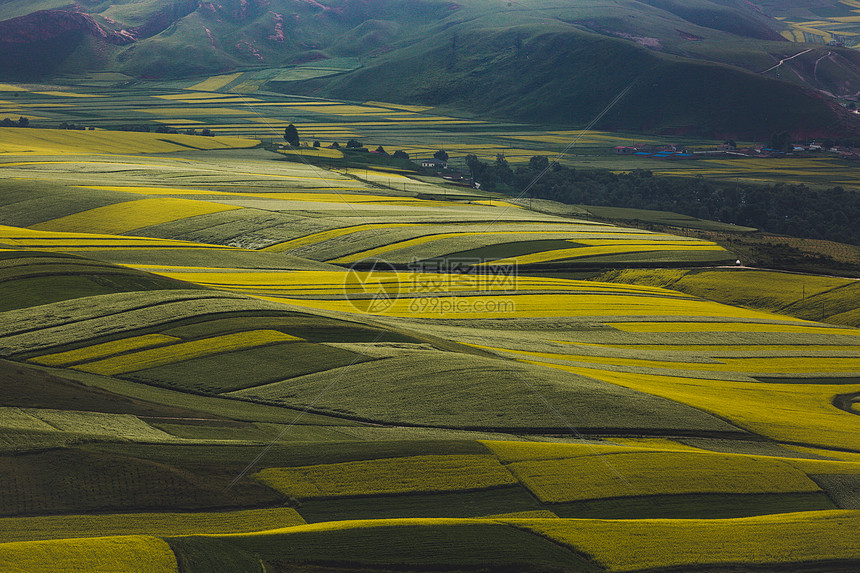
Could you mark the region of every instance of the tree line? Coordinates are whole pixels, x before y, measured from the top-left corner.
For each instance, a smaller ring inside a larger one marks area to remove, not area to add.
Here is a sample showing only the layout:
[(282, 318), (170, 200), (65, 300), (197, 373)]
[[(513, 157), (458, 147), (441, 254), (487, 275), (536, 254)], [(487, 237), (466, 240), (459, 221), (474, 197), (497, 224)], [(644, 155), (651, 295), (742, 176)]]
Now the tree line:
[(552, 200), (563, 203), (669, 211), (700, 218), (756, 228), (779, 234), (855, 244), (860, 244), (860, 193), (837, 186), (826, 188), (812, 188), (802, 184), (775, 183), (771, 185), (712, 180), (698, 176), (691, 178), (654, 176), (651, 171), (638, 169), (631, 172), (617, 173), (607, 170), (588, 170), (565, 167), (540, 156), (532, 157), (528, 165), (512, 169), (503, 156), (499, 156), (494, 163), (484, 163), (472, 154), (465, 158), (474, 179), (485, 190)]

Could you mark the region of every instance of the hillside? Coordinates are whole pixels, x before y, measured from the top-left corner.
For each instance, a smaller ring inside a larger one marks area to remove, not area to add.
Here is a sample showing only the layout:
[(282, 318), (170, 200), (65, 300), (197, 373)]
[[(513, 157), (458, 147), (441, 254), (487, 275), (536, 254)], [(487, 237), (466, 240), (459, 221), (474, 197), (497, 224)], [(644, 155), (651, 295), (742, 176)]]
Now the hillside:
[[(573, 0), (562, 7), (542, 0), (511, 4), (474, 0), (464, 3), (428, 0), (403, 4), (386, 1), (334, 0), (324, 3), (273, 1), (91, 3), (70, 7), (61, 0), (37, 4), (14, 1), (0, 2), (0, 79), (39, 81), (88, 72), (113, 72), (140, 79), (167, 79), (251, 69), (262, 71), (256, 88), (333, 97), (441, 105), (500, 118), (569, 125), (587, 123), (631, 83), (633, 88), (598, 125), (613, 129), (759, 137), (785, 129), (804, 136), (844, 133), (847, 125), (840, 109), (827, 98), (852, 94), (860, 88), (860, 60), (852, 50), (791, 43), (782, 35), (788, 25), (746, 3), (699, 0), (635, 2), (626, 0), (609, 7)], [(290, 75), (291, 66), (319, 63), (310, 74)], [(800, 52), (806, 53), (781, 65), (777, 63)]]
[[(837, 97), (855, 92), (852, 49), (826, 43), (849, 36), (860, 0), (798, 2), (729, 0), (464, 0), (0, 0), (0, 109), (0, 572), (251, 573), (857, 573), (860, 564), (860, 280), (860, 249), (850, 241), (859, 164), (842, 147), (784, 154), (727, 152), (723, 137), (738, 134), (765, 141), (773, 129), (815, 136), (850, 128)], [(622, 153), (633, 147), (690, 151)]]
[[(788, 290), (774, 273), (700, 269), (735, 257), (712, 242), (592, 221), (570, 211), (564, 216), (533, 211), (477, 190), (452, 187), (413, 171), (331, 168), (292, 160), (240, 138), (122, 132), (2, 128), (0, 140), (0, 440), (0, 569), (164, 572), (323, 571), (716, 571), (747, 567), (760, 571), (856, 571), (858, 454), (858, 336), (854, 281), (798, 278)], [(676, 269), (623, 271), (604, 277), (618, 282), (553, 277), (556, 271), (634, 265)], [(735, 298), (714, 303), (726, 285), (737, 285)]]

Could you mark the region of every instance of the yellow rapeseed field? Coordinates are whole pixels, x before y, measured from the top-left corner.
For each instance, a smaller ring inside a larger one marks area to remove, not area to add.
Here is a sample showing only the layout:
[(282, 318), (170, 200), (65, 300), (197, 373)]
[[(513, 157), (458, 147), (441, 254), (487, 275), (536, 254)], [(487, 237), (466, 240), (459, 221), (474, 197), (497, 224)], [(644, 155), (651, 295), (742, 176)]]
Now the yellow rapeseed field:
[(356, 105), (340, 104), (315, 105), (301, 104), (289, 104), (292, 108), (304, 111), (326, 114), (345, 116), (362, 115), (384, 115), (391, 114), (393, 110), (377, 107)]
[(24, 542), (0, 543), (0, 569), (5, 573), (70, 573), (93, 572), (154, 573), (178, 573), (179, 569), (173, 552), (164, 540), (148, 536), (125, 536)]
[(253, 476), (270, 487), (296, 498), (318, 498), (333, 497), (481, 489), (517, 484), (515, 478), (491, 455), (429, 455), (287, 468), (266, 468)]
[(266, 247), (263, 250), (275, 252), (281, 252), (291, 250), (299, 247), (322, 242), (331, 239), (362, 231), (400, 227), (415, 226), (414, 224), (408, 223), (392, 223), (388, 224), (366, 224), (323, 231)]
[(611, 441), (617, 444), (630, 447), (656, 449), (654, 450), (669, 451), (676, 450), (680, 451), (701, 452), (702, 449), (687, 445), (675, 440), (664, 438), (652, 438), (612, 437)]
[(131, 186), (116, 186), (88, 185), (86, 186), (75, 186), (82, 188), (148, 195), (194, 195), (217, 196), (225, 195), (229, 196), (233, 195), (244, 196), (244, 194), (198, 189), (159, 187)]
[(656, 241), (652, 243), (632, 242), (609, 245), (570, 248), (547, 251), (496, 260), (492, 264), (502, 264), (515, 263), (523, 265), (586, 257), (615, 254), (622, 254), (646, 252), (675, 251), (706, 251), (725, 252), (728, 257), (728, 252), (718, 245), (705, 242), (669, 241)]
[(237, 73), (213, 76), (203, 81), (184, 89), (188, 90), (214, 92), (224, 87), (239, 78), (243, 72), (237, 72)]
[(697, 569), (706, 564), (765, 563), (791, 563), (835, 560), (856, 557), (860, 539), (860, 511), (832, 510), (728, 519), (657, 519), (623, 520), (557, 519), (533, 520), (509, 520), (511, 524), (534, 532), (570, 546), (593, 557), (597, 562), (612, 571), (624, 571), (668, 567)]
[[(536, 359), (589, 363), (597, 365), (626, 366), (708, 372), (735, 372), (755, 374), (786, 374), (844, 372), (855, 372), (860, 374), (860, 349), (852, 349), (853, 356), (822, 357), (784, 356), (775, 359), (771, 357), (760, 357), (740, 358), (722, 357), (709, 363), (705, 361), (695, 362), (663, 360), (640, 358), (535, 352), (474, 345), (483, 349), (532, 357)], [(756, 348), (751, 345), (750, 349)]]
[(88, 515), (68, 515), (4, 518), (0, 518), (0, 537), (6, 541), (31, 541), (53, 539), (137, 535), (169, 536), (250, 532), (304, 524), (304, 520), (294, 508), (279, 507), (275, 508), (233, 511), (217, 511), (194, 513), (135, 513)]
[(517, 462), (531, 460), (544, 460), (577, 457), (632, 450), (609, 444), (582, 444), (576, 443), (509, 441), (499, 440), (478, 440), (487, 448), (503, 463)]
[(780, 345), (764, 344), (733, 344), (729, 345), (709, 344), (692, 345), (688, 344), (603, 344), (575, 342), (556, 340), (550, 340), (554, 343), (580, 346), (590, 348), (607, 348), (665, 352), (686, 352), (707, 353), (710, 357), (718, 354), (738, 352), (768, 352), (776, 354), (801, 351), (808, 352), (828, 352), (841, 354), (860, 351), (860, 345), (822, 344), (818, 345), (810, 344), (799, 345), (785, 344)]
[(241, 208), (236, 206), (186, 199), (165, 197), (144, 199), (119, 203), (89, 210), (30, 226), (30, 229), (48, 231), (102, 233), (109, 234), (118, 234), (149, 226), (200, 215), (216, 213)]
[[(638, 321), (624, 322), (617, 322), (611, 321), (604, 324), (622, 331), (633, 333), (693, 332), (754, 332), (793, 333), (835, 335), (860, 336), (860, 329), (831, 327), (810, 322), (808, 326), (800, 324), (783, 324), (744, 322), (727, 322), (723, 323), (703, 322), (687, 322), (665, 321), (643, 322)], [(771, 315), (771, 319), (785, 320), (785, 316)]]
[[(339, 296), (366, 293), (377, 293), (380, 289), (391, 295), (398, 293), (410, 296), (423, 293), (436, 294), (440, 278), (435, 274), (416, 274), (407, 272), (333, 271), (248, 271), (193, 267), (178, 267), (166, 265), (136, 265), (136, 268), (173, 278), (212, 287), (244, 293), (252, 292), (262, 296), (304, 296), (310, 305), (313, 299), (322, 295)], [(648, 287), (533, 277), (518, 277), (515, 284), (517, 293), (563, 289), (573, 290), (570, 296), (577, 294), (598, 295), (602, 293), (617, 295), (625, 294), (636, 295), (672, 295), (669, 291)], [(503, 280), (488, 283), (482, 276), (465, 274), (444, 278), (444, 291), (450, 293), (485, 293), (480, 297), (473, 297), (471, 301), (487, 307), (506, 304), (507, 299), (486, 294), (491, 292), (510, 293), (515, 285)], [(420, 311), (418, 299), (410, 298), (415, 311)]]
[(91, 361), (121, 353), (179, 342), (179, 338), (158, 334), (148, 334), (94, 345), (69, 351), (44, 355), (28, 360), (31, 362), (47, 366), (64, 366), (78, 362)]
[(213, 116), (242, 115), (249, 113), (248, 110), (239, 107), (235, 108), (221, 107), (204, 107), (206, 106), (197, 107), (187, 106), (174, 108), (165, 107), (147, 108), (132, 110), (137, 113), (146, 113), (154, 115), (164, 116), (179, 117), (187, 115), (192, 116)]
[(523, 209), (524, 207), (506, 201), (496, 200), (478, 200), (471, 203), (485, 205), (494, 207), (513, 208)]
[(600, 254), (615, 254), (631, 252), (660, 251), (724, 250), (702, 241), (642, 241), (638, 239), (594, 239), (591, 232), (584, 233), (587, 239), (581, 239), (575, 229), (556, 230), (479, 231), (470, 231), (437, 233), (400, 241), (333, 259), (327, 262), (340, 263), (350, 263), (367, 258), (375, 257), (387, 253), (445, 239), (460, 237), (465, 238), (479, 236), (495, 235), (503, 237), (514, 236), (556, 234), (569, 237), (572, 242), (584, 243), (590, 241), (598, 242), (607, 241), (618, 244), (596, 247), (574, 247), (499, 259), (485, 264), (524, 264)]
[(46, 91), (36, 91), (31, 93), (37, 94), (68, 98), (100, 98), (106, 96), (100, 95), (90, 94), (86, 94), (75, 92), (62, 91), (52, 90)]
[(838, 409), (832, 403), (833, 397), (842, 393), (860, 390), (860, 385), (834, 384), (764, 383), (692, 378), (638, 373), (614, 372), (590, 368), (534, 362), (680, 402), (717, 415), (741, 427), (777, 440), (846, 449), (860, 449), (860, 420), (857, 416)]
[(297, 149), (281, 149), (279, 152), (286, 155), (314, 157), (331, 158), (343, 158), (343, 152), (336, 149), (330, 149), (322, 147), (308, 148), (301, 147)]
[(441, 233), (424, 236), (397, 242), (352, 254), (332, 259), (326, 262), (345, 264), (352, 263), (364, 259), (374, 257), (397, 250), (447, 238), (479, 234), (496, 234), (495, 232), (477, 233), (453, 232), (451, 233)]
[(181, 247), (190, 248), (223, 249), (234, 250), (234, 247), (223, 246), (145, 237), (127, 237), (114, 235), (90, 233), (71, 233), (47, 231), (40, 231), (24, 228), (4, 226), (0, 225), (0, 241), (6, 244), (52, 252), (97, 250), (112, 249), (151, 249)]
[(778, 459), (706, 452), (664, 451), (646, 451), (582, 456), (567, 459), (524, 461), (508, 464), (508, 469), (544, 503), (557, 503), (583, 500), (648, 495), (702, 493), (779, 493), (820, 491), (818, 486), (804, 473)]
[(272, 330), (258, 330), (237, 333), (170, 345), (163, 347), (139, 351), (75, 366), (75, 369), (108, 376), (130, 372), (195, 358), (260, 346), (280, 342), (297, 341), (303, 339)]
[[(688, 317), (763, 320), (785, 320), (784, 316), (726, 306), (707, 301), (656, 296), (637, 296), (624, 294), (608, 297), (601, 294), (517, 294), (482, 295), (478, 297), (447, 297), (434, 301), (424, 297), (402, 297), (392, 301), (392, 305), (379, 313), (387, 316), (419, 318), (458, 318), (575, 317), (616, 318), (620, 316), (641, 317)], [(356, 312), (348, 301), (283, 298), (273, 298), (269, 300), (318, 309), (351, 312)], [(707, 331), (706, 324), (703, 326), (702, 331)]]
[(257, 140), (232, 137), (207, 137), (178, 134), (167, 135), (163, 134), (115, 131), (90, 131), (43, 129), (0, 128), (0, 154), (21, 155), (64, 155), (162, 153), (187, 150), (188, 146), (203, 149), (249, 148), (259, 144)]
[(180, 94), (157, 95), (151, 96), (158, 99), (187, 102), (217, 100), (226, 99), (224, 100), (237, 99), (229, 94), (209, 93), (191, 93), (193, 94), (184, 93)]
[(365, 106), (380, 107), (394, 109), (398, 109), (407, 111), (418, 112), (426, 111), (432, 109), (432, 107), (424, 106), (400, 104), (396, 104), (374, 101), (363, 102)]

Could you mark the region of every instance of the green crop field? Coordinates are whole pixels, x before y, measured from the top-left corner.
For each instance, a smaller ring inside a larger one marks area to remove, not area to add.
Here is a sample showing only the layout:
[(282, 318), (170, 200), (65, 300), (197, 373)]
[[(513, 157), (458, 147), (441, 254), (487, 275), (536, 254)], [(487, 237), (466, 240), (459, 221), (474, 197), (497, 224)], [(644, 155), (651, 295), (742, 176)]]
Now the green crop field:
[[(269, 90), (306, 82), (336, 82), (351, 69), (365, 74), (376, 63), (344, 53), (283, 68), (221, 66), (218, 71), (115, 88), (109, 78), (90, 76), (70, 85), (0, 84), (0, 107), (39, 122), (76, 122), (97, 130), (0, 128), (0, 569), (4, 571), (431, 571), (755, 571), (857, 569), (857, 486), (860, 475), (860, 340), (857, 281), (847, 278), (734, 267), (736, 238), (769, 237), (752, 229), (665, 212), (571, 205), (494, 193), (437, 177), (418, 165), (444, 148), (454, 169), (467, 176), (466, 155), (509, 161), (514, 171), (538, 155), (578, 169), (648, 170), (672, 176), (835, 184), (856, 190), (856, 167), (824, 155), (782, 160), (709, 158), (680, 162), (614, 155), (611, 147), (636, 142), (704, 149), (722, 141), (498, 122), (439, 106), (278, 94)], [(148, 1), (106, 7), (96, 21), (149, 22), (162, 8)], [(855, 248), (782, 237), (784, 242), (855, 265)], [(282, 148), (284, 128), (292, 122), (301, 136), (299, 147)], [(163, 40), (178, 47), (192, 32), (182, 25)], [(381, 22), (361, 35), (369, 42), (391, 31)], [(269, 17), (289, 37), (288, 18), (273, 8)], [(139, 133), (109, 128), (140, 124), (163, 129)], [(712, 53), (714, 45), (684, 40), (688, 49)], [(414, 163), (373, 152), (407, 151)], [(360, 139), (368, 151), (345, 149), (348, 139)], [(167, 132), (210, 129), (214, 137)], [(501, 35), (498, 53), (517, 39)]]
[(255, 475), (258, 480), (292, 497), (306, 499), (421, 492), (452, 491), (498, 487), (516, 483), (512, 475), (502, 467), (491, 456), (428, 456), (400, 458), (319, 466), (284, 468), (269, 468)]

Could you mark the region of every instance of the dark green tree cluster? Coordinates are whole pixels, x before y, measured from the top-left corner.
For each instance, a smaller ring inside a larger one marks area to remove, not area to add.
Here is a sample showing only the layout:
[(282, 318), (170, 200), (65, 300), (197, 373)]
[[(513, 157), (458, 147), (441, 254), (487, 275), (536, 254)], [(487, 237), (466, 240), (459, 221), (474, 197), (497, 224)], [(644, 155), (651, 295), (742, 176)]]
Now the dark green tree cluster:
[[(151, 131), (150, 125), (146, 124), (128, 124), (117, 127), (117, 130), (119, 131), (140, 132), (145, 133)], [(62, 123), (61, 128), (62, 130)]]
[(296, 148), (300, 146), (300, 140), (297, 128), (291, 123), (285, 128), (284, 137), (285, 140), (291, 147)]
[(793, 142), (791, 136), (788, 132), (773, 133), (768, 144), (770, 148), (778, 151), (789, 152), (793, 150)]
[(528, 164), (512, 171), (508, 165), (498, 159), (495, 164), (483, 163), (474, 156), (467, 156), (467, 164), (482, 189), (520, 193), (528, 189), (527, 196), (548, 199), (569, 204), (599, 205), (675, 212), (700, 218), (753, 227), (785, 235), (860, 244), (860, 194), (837, 186), (825, 189), (811, 188), (802, 184), (786, 184), (762, 185), (705, 179), (700, 176), (692, 178), (657, 177), (647, 170), (616, 174), (608, 170), (579, 170), (548, 162), (545, 157), (535, 157)]
[(515, 191), (515, 174), (502, 153), (498, 155), (494, 164), (488, 164), (481, 161), (473, 154), (468, 154), (465, 159), (473, 180), (481, 184), (481, 188), (490, 191), (508, 192)]
[(19, 127), (23, 128), (30, 127), (30, 122), (28, 118), (21, 116), (17, 121), (13, 121), (12, 119), (7, 117), (0, 121), (0, 127)]

